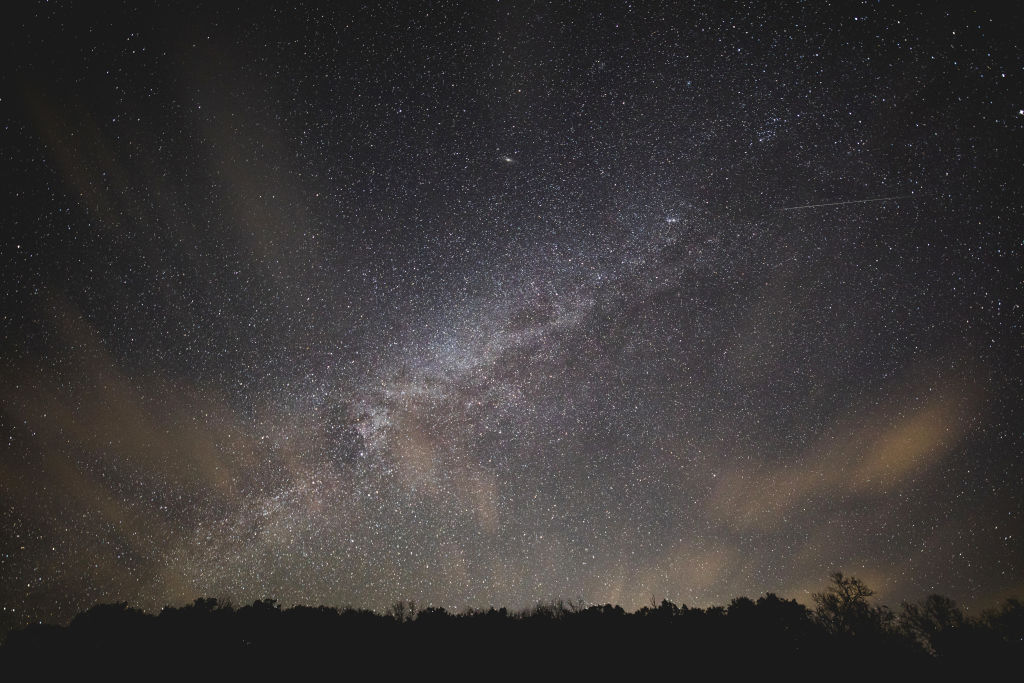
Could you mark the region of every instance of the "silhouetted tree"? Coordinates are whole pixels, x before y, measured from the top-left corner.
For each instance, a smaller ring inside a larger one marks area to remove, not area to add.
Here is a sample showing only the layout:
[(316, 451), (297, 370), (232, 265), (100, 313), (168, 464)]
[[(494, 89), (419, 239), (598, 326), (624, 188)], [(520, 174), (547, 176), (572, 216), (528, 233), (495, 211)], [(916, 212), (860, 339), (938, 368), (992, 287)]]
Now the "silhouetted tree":
[(902, 632), (920, 644), (931, 654), (943, 656), (951, 653), (951, 649), (956, 647), (955, 642), (969, 626), (968, 621), (954, 601), (941, 595), (932, 594), (919, 604), (904, 602), (898, 620), (899, 627)]
[(830, 575), (831, 583), (824, 592), (812, 594), (816, 607), (816, 615), (819, 621), (830, 633), (838, 635), (861, 635), (881, 633), (892, 619), (891, 613), (885, 607), (874, 607), (867, 601), (875, 592), (859, 579), (845, 576), (839, 571)]
[(401, 623), (414, 620), (417, 615), (415, 601), (411, 601), (399, 600), (389, 608), (388, 613), (396, 622)]
[(999, 651), (999, 656), (1016, 662), (1024, 661), (1024, 604), (1016, 598), (1008, 598), (997, 608), (985, 611), (979, 624), (982, 628), (990, 634)]

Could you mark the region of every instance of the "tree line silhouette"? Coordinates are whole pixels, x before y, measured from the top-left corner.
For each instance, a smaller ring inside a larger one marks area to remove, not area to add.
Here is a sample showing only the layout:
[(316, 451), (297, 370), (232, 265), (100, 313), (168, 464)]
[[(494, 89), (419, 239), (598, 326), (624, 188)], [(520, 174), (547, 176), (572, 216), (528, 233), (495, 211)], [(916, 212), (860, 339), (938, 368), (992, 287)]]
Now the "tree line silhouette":
[(995, 666), (1019, 667), (1024, 651), (1024, 606), (1014, 598), (974, 618), (965, 614), (951, 599), (934, 594), (918, 603), (903, 603), (899, 612), (871, 602), (872, 591), (859, 579), (834, 572), (827, 588), (813, 596), (814, 609), (770, 593), (757, 599), (738, 597), (725, 607), (691, 608), (664, 600), (630, 613), (618, 606), (555, 601), (517, 612), (502, 608), (451, 613), (440, 607), (417, 608), (413, 602), (399, 601), (383, 614), (364, 609), (297, 606), (285, 609), (269, 598), (238, 608), (210, 599), (198, 599), (185, 607), (166, 607), (156, 616), (122, 604), (99, 604), (76, 616), (68, 626), (34, 625), (10, 633), (0, 651), (1, 671), (13, 666), (49, 667), (56, 666), (95, 667), (187, 663), (198, 671), (273, 662), (336, 663), (346, 674), (438, 668), (439, 673), (493, 675), (504, 667), (522, 668), (521, 675), (569, 673), (655, 672), (664, 661), (685, 661), (689, 672), (735, 673), (768, 670), (830, 678), (900, 671), (937, 675)]

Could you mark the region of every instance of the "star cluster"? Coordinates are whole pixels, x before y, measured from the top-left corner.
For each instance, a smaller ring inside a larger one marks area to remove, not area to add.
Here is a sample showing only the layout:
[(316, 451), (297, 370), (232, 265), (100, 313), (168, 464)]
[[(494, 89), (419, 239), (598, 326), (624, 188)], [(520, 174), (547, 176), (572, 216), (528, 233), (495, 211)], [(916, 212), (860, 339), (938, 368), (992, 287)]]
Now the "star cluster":
[(125, 600), (148, 609), (209, 597), (382, 608), (403, 597), (454, 609), (568, 598), (635, 608), (657, 597), (698, 606), (771, 591), (806, 602), (834, 569), (858, 575), (892, 602), (938, 591), (976, 607), (1021, 589), (1022, 442), (1020, 162), (1024, 129), (1020, 17), (966, 8), (951, 14), (868, 4), (699, 7), (514, 3), (180, 11), (95, 8), (40, 2), (13, 19), (2, 99), (5, 198), (0, 505), (0, 607), (5, 627), (69, 617), (94, 603)]

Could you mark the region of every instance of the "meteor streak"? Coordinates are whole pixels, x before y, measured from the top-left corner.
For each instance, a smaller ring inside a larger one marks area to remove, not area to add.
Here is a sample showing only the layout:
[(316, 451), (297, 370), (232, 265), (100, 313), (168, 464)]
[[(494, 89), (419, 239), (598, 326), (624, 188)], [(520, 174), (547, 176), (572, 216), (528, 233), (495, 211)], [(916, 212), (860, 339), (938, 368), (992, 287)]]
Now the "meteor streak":
[(784, 207), (779, 210), (786, 211), (844, 205), (887, 201), (908, 198), (914, 195), (902, 195), (889, 197), (854, 200), (825, 203), (796, 206), (794, 207)]

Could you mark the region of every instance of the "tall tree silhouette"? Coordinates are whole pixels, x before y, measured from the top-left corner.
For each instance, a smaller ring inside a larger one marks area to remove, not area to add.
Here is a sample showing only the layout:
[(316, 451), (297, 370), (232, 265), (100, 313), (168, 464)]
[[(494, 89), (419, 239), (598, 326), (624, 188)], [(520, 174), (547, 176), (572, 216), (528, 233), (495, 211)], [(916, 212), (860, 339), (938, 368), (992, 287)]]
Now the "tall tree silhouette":
[(885, 607), (873, 607), (868, 600), (875, 592), (859, 579), (845, 576), (840, 572), (835, 572), (830, 575), (831, 583), (824, 592), (812, 594), (816, 607), (816, 615), (821, 624), (831, 633), (837, 635), (863, 635), (881, 633), (892, 619), (891, 613)]

